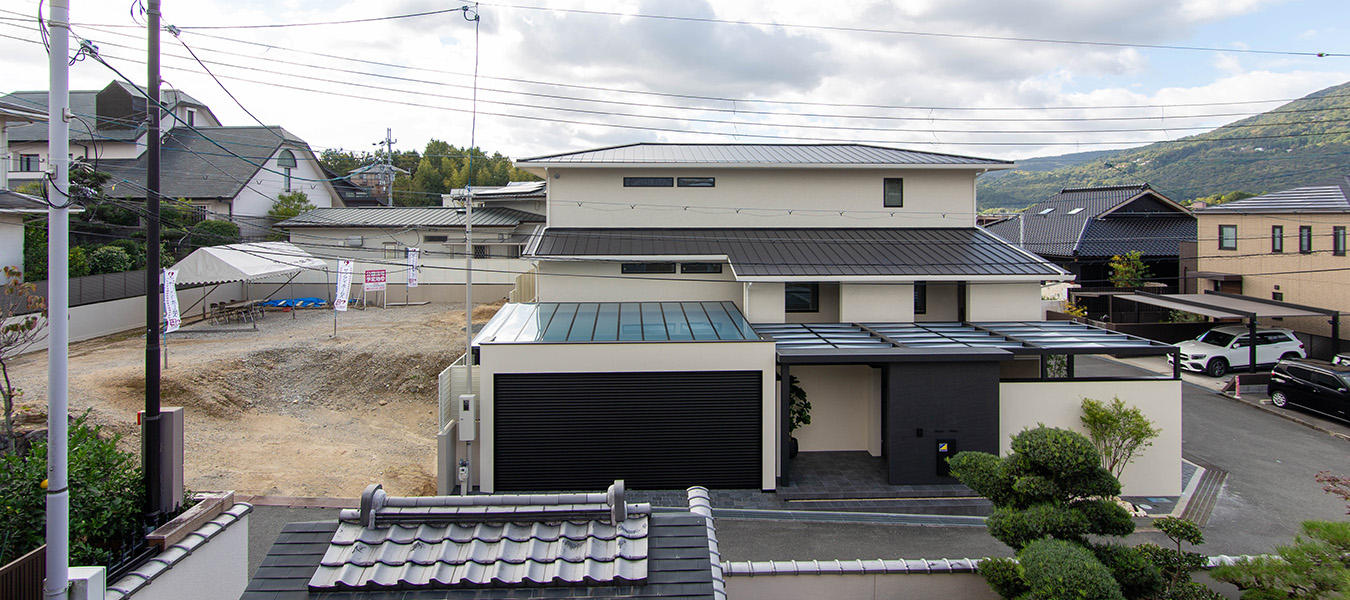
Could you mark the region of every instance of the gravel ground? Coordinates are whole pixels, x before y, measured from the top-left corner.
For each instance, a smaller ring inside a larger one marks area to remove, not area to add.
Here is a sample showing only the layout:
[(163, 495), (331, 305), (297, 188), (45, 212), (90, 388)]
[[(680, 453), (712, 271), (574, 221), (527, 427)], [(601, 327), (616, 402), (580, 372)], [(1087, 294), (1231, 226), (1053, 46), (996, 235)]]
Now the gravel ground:
[[(249, 325), (194, 323), (169, 336), (167, 364), (161, 378), (162, 405), (186, 407), (185, 481), (192, 490), (232, 490), (252, 494), (356, 498), (368, 483), (381, 483), (394, 495), (434, 494), (437, 374), (464, 351), (464, 305), (432, 304), (339, 313), (337, 336), (333, 336), (333, 311), (307, 309), (295, 313), (269, 312), (254, 332)], [(70, 345), (70, 413), (88, 412), (91, 421), (123, 436), (122, 445), (130, 451), (140, 448), (136, 412), (144, 406), (144, 336), (123, 334)], [(47, 354), (40, 352), (18, 358), (9, 371), (17, 386), (26, 391), (19, 410), (27, 424), (45, 421)], [(486, 322), (500, 304), (475, 307), (475, 324)]]

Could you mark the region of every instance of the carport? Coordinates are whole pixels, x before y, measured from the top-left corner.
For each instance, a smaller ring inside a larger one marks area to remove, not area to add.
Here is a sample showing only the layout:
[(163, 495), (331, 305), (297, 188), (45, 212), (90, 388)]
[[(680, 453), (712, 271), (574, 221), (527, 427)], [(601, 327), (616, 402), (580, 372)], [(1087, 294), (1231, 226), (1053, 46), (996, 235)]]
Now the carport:
[[(1333, 353), (1340, 352), (1339, 311), (1210, 290), (1200, 294), (1186, 294), (1164, 295), (1141, 292), (1117, 296), (1117, 298), (1160, 307), (1194, 313), (1213, 318), (1237, 318), (1246, 319), (1250, 339), (1256, 340), (1257, 318), (1311, 317), (1328, 316), (1332, 327)], [(1249, 372), (1256, 372), (1257, 354), (1257, 345), (1253, 342), (1249, 347)]]

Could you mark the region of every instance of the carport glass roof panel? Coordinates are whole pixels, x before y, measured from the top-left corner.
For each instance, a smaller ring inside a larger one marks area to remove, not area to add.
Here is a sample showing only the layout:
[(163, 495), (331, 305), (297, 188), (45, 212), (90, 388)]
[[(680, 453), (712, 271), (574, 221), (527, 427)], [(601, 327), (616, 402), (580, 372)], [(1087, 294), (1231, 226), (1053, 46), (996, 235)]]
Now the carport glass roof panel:
[(554, 303), (506, 304), (473, 339), (474, 346), (484, 342), (509, 343), (551, 342), (556, 343), (581, 342), (717, 341), (758, 340), (758, 335), (732, 302), (623, 302), (575, 303)]
[(754, 330), (775, 341), (780, 352), (822, 354), (842, 349), (866, 349), (897, 353), (925, 349), (951, 351), (972, 350), (1006, 350), (1016, 353), (1044, 353), (1048, 351), (1063, 351), (1067, 353), (1109, 353), (1113, 351), (1152, 348), (1161, 354), (1171, 350), (1173, 346), (1069, 321), (1020, 322), (925, 323), (756, 324)]

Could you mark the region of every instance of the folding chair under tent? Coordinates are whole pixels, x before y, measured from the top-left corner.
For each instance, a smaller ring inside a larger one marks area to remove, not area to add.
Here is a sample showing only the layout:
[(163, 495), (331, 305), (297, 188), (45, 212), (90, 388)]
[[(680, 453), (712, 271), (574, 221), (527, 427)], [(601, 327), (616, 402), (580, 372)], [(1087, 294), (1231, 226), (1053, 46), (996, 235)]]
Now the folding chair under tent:
[[(267, 299), (289, 284), (303, 271), (324, 271), (327, 278), (328, 267), (326, 262), (287, 242), (259, 242), (224, 245), (199, 248), (171, 267), (179, 272), (175, 283), (181, 286), (202, 285), (214, 286), (195, 303), (182, 312), (187, 314), (199, 303), (203, 303), (210, 293), (222, 284), (238, 281), (249, 283), (260, 280), (287, 277)], [(245, 292), (247, 300), (247, 286)]]

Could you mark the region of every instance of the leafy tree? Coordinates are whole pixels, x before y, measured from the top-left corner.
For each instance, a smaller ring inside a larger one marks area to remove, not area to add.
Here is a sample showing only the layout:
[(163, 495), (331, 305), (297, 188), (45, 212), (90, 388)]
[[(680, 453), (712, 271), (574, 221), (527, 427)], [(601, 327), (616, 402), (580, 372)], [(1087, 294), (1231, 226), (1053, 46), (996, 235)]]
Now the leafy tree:
[(1116, 396), (1110, 404), (1088, 398), (1083, 399), (1081, 420), (1093, 445), (1102, 456), (1104, 466), (1114, 477), (1119, 478), (1128, 464), (1133, 461), (1135, 454), (1152, 445), (1152, 440), (1161, 433), (1138, 407), (1128, 406)]
[(88, 262), (90, 274), (94, 275), (125, 272), (130, 270), (133, 264), (133, 260), (122, 247), (110, 245), (105, 245), (95, 249), (88, 254)]
[(799, 384), (798, 378), (794, 375), (790, 375), (790, 424), (789, 433), (793, 432), (802, 426), (811, 424), (810, 412), (812, 408), (805, 391)]
[(1143, 261), (1142, 252), (1136, 250), (1112, 257), (1109, 264), (1111, 270), (1109, 278), (1114, 287), (1136, 287), (1144, 285), (1147, 279), (1152, 276), (1148, 267)]
[(2, 269), (7, 282), (0, 288), (0, 323), (5, 323), (0, 329), (0, 374), (3, 378), (0, 397), (3, 401), (5, 440), (10, 453), (15, 452), (15, 433), (13, 425), (14, 401), (22, 395), (22, 390), (13, 385), (8, 372), (9, 361), (20, 355), (45, 336), (43, 330), (47, 322), (45, 298), (36, 294), (36, 284), (24, 282), (22, 272), (10, 265)]
[(85, 248), (76, 246), (69, 249), (68, 268), (68, 277), (80, 277), (90, 275), (90, 265), (88, 259), (88, 254)]
[(45, 217), (32, 216), (24, 218), (24, 280), (29, 281), (43, 281), (47, 279), (48, 244), (47, 231), (47, 221)]
[(339, 149), (330, 149), (323, 150), (319, 157), (320, 164), (331, 171), (340, 176), (345, 176), (351, 171), (368, 162), (369, 154), (364, 153), (358, 156), (355, 152)]
[(1153, 564), (1160, 570), (1163, 580), (1163, 590), (1159, 598), (1200, 599), (1221, 597), (1201, 584), (1192, 580), (1190, 574), (1204, 567), (1207, 558), (1198, 553), (1183, 550), (1183, 542), (1193, 545), (1199, 545), (1204, 543), (1203, 535), (1199, 527), (1193, 522), (1173, 517), (1165, 517), (1154, 521), (1154, 526), (1165, 534), (1175, 547), (1167, 548), (1151, 543), (1140, 544), (1137, 548)]
[(268, 217), (277, 221), (289, 219), (316, 208), (308, 199), (306, 194), (302, 191), (279, 194), (268, 213)]
[(241, 239), (240, 229), (237, 224), (228, 221), (214, 220), (206, 220), (199, 223), (192, 228), (189, 238), (189, 243), (193, 248), (239, 243)]
[(1305, 521), (1302, 525), (1302, 535), (1296, 536), (1292, 544), (1275, 547), (1276, 556), (1246, 557), (1231, 565), (1221, 566), (1210, 572), (1214, 579), (1230, 583), (1244, 592), (1241, 597), (1245, 600), (1260, 600), (1292, 598), (1340, 598), (1350, 592), (1350, 522), (1334, 522)]

